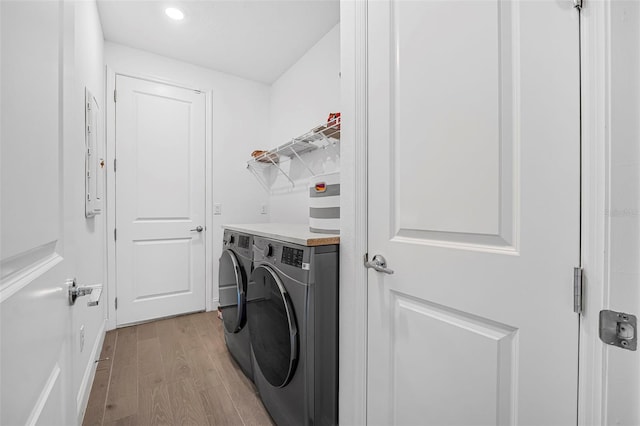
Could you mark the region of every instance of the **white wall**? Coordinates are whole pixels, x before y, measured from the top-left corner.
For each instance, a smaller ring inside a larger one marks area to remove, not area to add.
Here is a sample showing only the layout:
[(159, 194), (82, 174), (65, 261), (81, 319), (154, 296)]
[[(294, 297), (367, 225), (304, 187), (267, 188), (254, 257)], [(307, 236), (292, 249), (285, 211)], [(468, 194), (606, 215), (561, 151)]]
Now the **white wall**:
[(213, 219), (208, 237), (212, 244), (211, 250), (207, 249), (207, 267), (213, 278), (212, 299), (217, 301), (218, 260), (221, 254), (223, 224), (267, 222), (269, 216), (260, 214), (261, 206), (268, 203), (268, 196), (245, 166), (252, 151), (263, 145), (267, 137), (264, 130), (268, 128), (269, 116), (269, 86), (223, 73), (110, 42), (105, 42), (105, 62), (114, 72), (147, 77), (168, 81), (204, 91), (211, 91), (213, 100), (212, 125), (212, 140), (206, 142), (212, 144), (213, 160), (213, 183), (206, 182), (214, 204), (222, 204), (222, 214), (214, 216), (212, 211), (207, 212)]
[[(340, 111), (340, 27), (338, 23), (271, 86), (269, 130), (269, 140), (263, 140), (263, 149), (273, 148), (286, 142), (292, 138), (300, 135), (325, 122), (330, 112)], [(307, 183), (310, 176), (295, 160), (283, 166), (294, 171), (292, 176), (296, 182), (296, 187), (292, 189), (287, 180), (280, 176), (274, 185), (275, 194), (271, 196), (269, 210), (271, 222), (286, 223), (308, 223), (308, 206)], [(315, 172), (330, 172), (339, 170), (339, 160), (330, 149), (304, 155), (305, 161), (310, 163)]]
[[(74, 200), (68, 211), (73, 217), (75, 243), (73, 244), (77, 261), (76, 274), (78, 285), (102, 284), (106, 287), (106, 218), (104, 213), (91, 218), (85, 218), (84, 196), (85, 184), (83, 177), (85, 172), (85, 87), (94, 95), (101, 110), (99, 114), (101, 120), (98, 124), (98, 144), (104, 144), (104, 66), (103, 57), (104, 43), (102, 30), (95, 1), (80, 1), (68, 3), (73, 8), (73, 36), (70, 41), (73, 47), (72, 56), (73, 83), (71, 104), (69, 108), (73, 125), (68, 130), (69, 149), (65, 149), (65, 164), (77, 178), (73, 182)], [(73, 344), (72, 351), (77, 368), (73, 370), (73, 388), (77, 403), (79, 421), (81, 421), (90, 390), (95, 367), (94, 360), (98, 357), (103, 337), (106, 313), (105, 303), (107, 297), (103, 297), (98, 306), (87, 307), (86, 298), (79, 298), (72, 312)], [(80, 326), (84, 326), (84, 349), (80, 352)]]

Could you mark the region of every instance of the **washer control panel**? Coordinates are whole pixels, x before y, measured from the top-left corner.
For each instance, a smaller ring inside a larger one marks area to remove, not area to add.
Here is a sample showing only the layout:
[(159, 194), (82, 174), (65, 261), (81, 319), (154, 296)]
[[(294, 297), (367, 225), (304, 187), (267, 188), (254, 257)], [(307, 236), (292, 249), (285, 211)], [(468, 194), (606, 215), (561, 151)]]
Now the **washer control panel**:
[(250, 237), (245, 235), (239, 235), (238, 247), (246, 249), (248, 249), (250, 245)]
[(299, 268), (302, 268), (303, 262), (303, 257), (304, 251), (300, 249), (290, 248), (292, 247), (282, 246), (282, 254), (281, 263)]
[(225, 230), (223, 237), (223, 251), (228, 249), (233, 250), (236, 254), (246, 258), (252, 259), (252, 253), (251, 249), (252, 243), (252, 236), (239, 233), (229, 230)]

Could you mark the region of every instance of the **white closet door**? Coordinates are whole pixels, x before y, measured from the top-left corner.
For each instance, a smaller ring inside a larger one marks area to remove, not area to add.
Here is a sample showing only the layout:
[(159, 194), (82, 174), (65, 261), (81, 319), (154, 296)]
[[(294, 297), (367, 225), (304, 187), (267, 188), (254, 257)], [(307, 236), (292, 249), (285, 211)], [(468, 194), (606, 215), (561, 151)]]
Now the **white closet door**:
[(578, 362), (578, 317), (573, 311), (573, 269), (579, 262), (579, 180), (580, 176), (578, 14), (570, 1), (431, 1), (376, 0), (368, 3), (369, 121), (369, 258), (381, 253), (395, 275), (370, 270), (368, 294), (368, 422), (377, 425), (576, 425)]
[(116, 108), (116, 199), (117, 324), (122, 325), (156, 318), (205, 309), (205, 115), (205, 94), (195, 91), (168, 85), (119, 75), (116, 80), (117, 97)]
[[(82, 201), (84, 181), (69, 159), (83, 158), (76, 141), (71, 135), (79, 134), (71, 126), (78, 123), (70, 112), (83, 106), (69, 102), (71, 93), (68, 64), (59, 52), (66, 39), (61, 36), (68, 17), (67, 5), (60, 1), (1, 1), (0, 7), (2, 46), (0, 50), (1, 84), (0, 227), (0, 369), (1, 375), (0, 398), (0, 425), (62, 425), (75, 424), (77, 415), (76, 398), (77, 389), (73, 389), (73, 378), (86, 367), (77, 362), (76, 330), (72, 329), (72, 312), (78, 306), (70, 306), (66, 281), (76, 275), (76, 269), (74, 229), (78, 229), (78, 217), (84, 218)], [(87, 303), (84, 296), (77, 303)]]

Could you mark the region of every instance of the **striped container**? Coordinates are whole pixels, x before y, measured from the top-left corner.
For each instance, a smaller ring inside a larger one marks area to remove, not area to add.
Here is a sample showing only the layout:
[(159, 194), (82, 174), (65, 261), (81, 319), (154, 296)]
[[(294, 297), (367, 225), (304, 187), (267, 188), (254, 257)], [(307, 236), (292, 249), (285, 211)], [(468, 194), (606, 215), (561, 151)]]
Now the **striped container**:
[(313, 232), (329, 234), (340, 234), (340, 176), (339, 172), (329, 173), (330, 174), (319, 175), (311, 179), (309, 187), (309, 201), (310, 231)]

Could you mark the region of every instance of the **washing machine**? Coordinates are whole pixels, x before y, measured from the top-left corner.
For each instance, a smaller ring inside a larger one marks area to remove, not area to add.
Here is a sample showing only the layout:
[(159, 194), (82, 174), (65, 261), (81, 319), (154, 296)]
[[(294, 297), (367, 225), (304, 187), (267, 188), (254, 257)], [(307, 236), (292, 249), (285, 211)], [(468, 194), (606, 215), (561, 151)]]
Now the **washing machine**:
[(231, 230), (225, 230), (223, 240), (223, 251), (219, 261), (219, 304), (222, 316), (225, 340), (228, 350), (247, 377), (253, 380), (253, 370), (251, 358), (250, 338), (247, 324), (246, 305), (246, 296), (252, 269), (252, 236)]
[(310, 247), (254, 236), (254, 267), (251, 277), (252, 285), (247, 294), (247, 313), (253, 358), (254, 381), (264, 405), (278, 426), (295, 425), (337, 425), (338, 405), (338, 274), (339, 253), (337, 245)]

